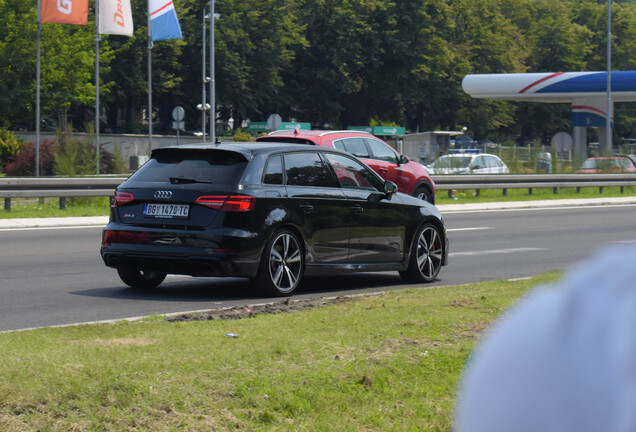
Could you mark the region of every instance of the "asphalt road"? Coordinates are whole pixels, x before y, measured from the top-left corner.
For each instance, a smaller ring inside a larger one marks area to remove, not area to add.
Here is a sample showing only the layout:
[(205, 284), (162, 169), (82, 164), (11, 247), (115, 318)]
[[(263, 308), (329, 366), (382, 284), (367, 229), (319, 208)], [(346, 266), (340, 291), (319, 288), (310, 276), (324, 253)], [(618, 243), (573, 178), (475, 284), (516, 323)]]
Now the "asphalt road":
[[(196, 278), (170, 276), (158, 289), (146, 292), (126, 288), (119, 279), (115, 270), (105, 267), (99, 255), (101, 226), (86, 227), (67, 227), (0, 229), (0, 331), (106, 320), (261, 303), (271, 300), (255, 297), (244, 279)], [(443, 268), (437, 281), (427, 286), (450, 285), (497, 279), (526, 277), (549, 270), (565, 268), (607, 245), (623, 243), (636, 243), (636, 204), (502, 210), (443, 211), (451, 243), (450, 264)], [(295, 298), (364, 293), (405, 287), (397, 273), (375, 273), (306, 279)]]

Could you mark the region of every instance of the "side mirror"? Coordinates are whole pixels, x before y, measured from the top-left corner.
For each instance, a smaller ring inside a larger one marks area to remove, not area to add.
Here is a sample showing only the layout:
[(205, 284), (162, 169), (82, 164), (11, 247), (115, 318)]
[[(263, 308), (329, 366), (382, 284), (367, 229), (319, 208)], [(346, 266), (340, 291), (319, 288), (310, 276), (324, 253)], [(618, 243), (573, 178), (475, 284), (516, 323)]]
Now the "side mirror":
[(409, 161), (408, 157), (404, 155), (400, 155), (398, 164), (400, 165), (407, 164)]
[(398, 191), (398, 186), (394, 183), (390, 181), (385, 181), (384, 186), (384, 193), (389, 197)]

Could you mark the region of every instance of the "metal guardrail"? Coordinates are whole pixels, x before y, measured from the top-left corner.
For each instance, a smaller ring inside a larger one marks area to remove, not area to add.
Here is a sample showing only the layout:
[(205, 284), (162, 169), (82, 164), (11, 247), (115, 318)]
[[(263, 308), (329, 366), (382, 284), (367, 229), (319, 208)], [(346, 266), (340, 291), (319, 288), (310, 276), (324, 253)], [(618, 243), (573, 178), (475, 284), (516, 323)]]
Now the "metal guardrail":
[[(478, 196), (481, 189), (502, 189), (505, 196), (508, 189), (528, 188), (530, 195), (534, 188), (553, 188), (554, 192), (563, 187), (598, 187), (601, 194), (604, 187), (621, 187), (621, 193), (625, 186), (636, 186), (636, 174), (525, 174), (523, 175), (438, 175), (432, 176), (438, 191), (445, 190), (449, 191), (470, 189), (475, 190)], [(128, 177), (78, 177), (72, 178), (50, 177), (16, 177), (14, 178), (0, 178), (0, 198), (4, 198), (5, 210), (10, 211), (12, 198), (33, 198), (56, 197), (60, 198), (60, 208), (65, 208), (65, 198), (73, 197), (111, 196), (118, 185)]]
[(73, 197), (88, 197), (111, 196), (117, 186), (123, 182), (127, 177), (79, 177), (73, 178), (51, 177), (17, 177), (13, 178), (0, 178), (0, 198), (4, 198), (4, 205), (5, 211), (11, 211), (11, 198), (34, 198), (59, 197), (59, 205), (61, 209), (65, 208), (66, 202), (66, 198)]
[(494, 175), (432, 175), (437, 190), (448, 190), (450, 196), (450, 191), (470, 189), (476, 190), (476, 195), (479, 196), (479, 191), (483, 189), (502, 189), (503, 195), (507, 195), (507, 189), (516, 189), (527, 188), (530, 196), (534, 188), (552, 188), (554, 193), (558, 193), (558, 188), (575, 187), (579, 192), (581, 187), (598, 187), (601, 194), (604, 187), (620, 187), (623, 194), (625, 186), (636, 186), (636, 174), (630, 173), (620, 174), (532, 174), (510, 175), (506, 174)]

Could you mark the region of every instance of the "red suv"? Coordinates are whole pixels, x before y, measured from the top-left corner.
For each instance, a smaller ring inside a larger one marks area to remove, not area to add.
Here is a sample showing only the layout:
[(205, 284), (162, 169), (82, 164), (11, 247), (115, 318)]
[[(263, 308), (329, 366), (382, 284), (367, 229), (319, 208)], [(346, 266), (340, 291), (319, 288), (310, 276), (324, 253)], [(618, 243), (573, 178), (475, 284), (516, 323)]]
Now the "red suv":
[(256, 141), (263, 141), (297, 143), (316, 145), (336, 148), (355, 155), (385, 179), (396, 183), (399, 191), (419, 198), (434, 204), (435, 200), (435, 185), (427, 171), (421, 164), (411, 161), (405, 156), (398, 153), (385, 142), (366, 132), (348, 131), (302, 130), (282, 130), (272, 132), (268, 135), (257, 138)]

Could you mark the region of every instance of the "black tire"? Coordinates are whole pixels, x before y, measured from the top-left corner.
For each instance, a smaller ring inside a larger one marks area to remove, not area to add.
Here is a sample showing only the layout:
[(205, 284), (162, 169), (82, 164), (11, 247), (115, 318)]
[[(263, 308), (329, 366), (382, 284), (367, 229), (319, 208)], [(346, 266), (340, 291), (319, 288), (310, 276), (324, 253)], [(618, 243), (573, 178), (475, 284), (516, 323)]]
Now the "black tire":
[(426, 223), (418, 230), (413, 242), (408, 268), (404, 271), (400, 271), (400, 275), (406, 282), (413, 283), (417, 283), (430, 282), (435, 280), (441, 268), (443, 259), (443, 249), (444, 245), (443, 236), (438, 228), (432, 224)]
[(428, 202), (432, 204), (434, 204), (434, 196), (432, 192), (428, 187), (424, 186), (419, 186), (415, 191), (413, 195), (415, 197)]
[(304, 255), (301, 243), (298, 237), (293, 231), (287, 229), (283, 229), (276, 232), (267, 243), (264, 249), (256, 278), (252, 281), (256, 288), (268, 295), (275, 296), (289, 296), (295, 291), (299, 284), (304, 270)]
[(125, 267), (116, 269), (122, 281), (127, 285), (134, 288), (147, 289), (155, 288), (161, 284), (166, 277), (166, 273), (145, 271), (134, 268)]

